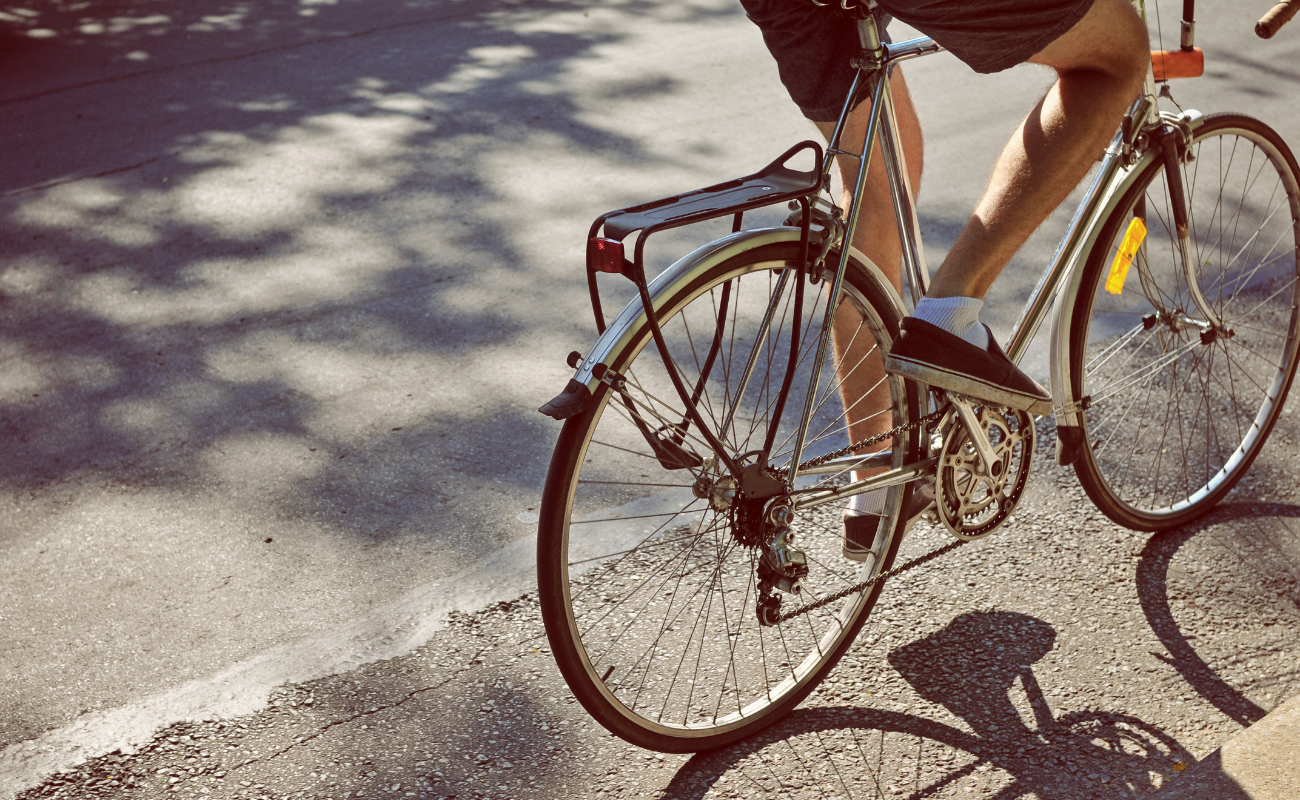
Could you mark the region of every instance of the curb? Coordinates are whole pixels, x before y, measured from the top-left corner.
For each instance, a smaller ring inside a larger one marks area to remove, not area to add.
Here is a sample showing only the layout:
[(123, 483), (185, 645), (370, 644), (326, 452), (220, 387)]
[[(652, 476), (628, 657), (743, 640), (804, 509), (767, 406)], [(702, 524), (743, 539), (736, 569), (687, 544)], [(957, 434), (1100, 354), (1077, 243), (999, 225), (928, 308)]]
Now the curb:
[(1300, 694), (1276, 708), (1260, 721), (1240, 732), (1221, 747), (1199, 762), (1155, 797), (1159, 800), (1294, 800), (1300, 796)]

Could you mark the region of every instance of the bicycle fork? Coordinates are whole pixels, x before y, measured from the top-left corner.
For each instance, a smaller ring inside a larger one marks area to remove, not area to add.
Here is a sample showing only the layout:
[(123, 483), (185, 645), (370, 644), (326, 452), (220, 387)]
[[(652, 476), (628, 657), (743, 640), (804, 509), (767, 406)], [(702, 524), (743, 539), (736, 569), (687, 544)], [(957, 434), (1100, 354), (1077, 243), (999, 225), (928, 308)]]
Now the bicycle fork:
[(1175, 224), (1180, 262), (1189, 293), (1202, 318), (1195, 320), (1176, 310), (1161, 310), (1167, 319), (1160, 319), (1176, 329), (1183, 327), (1199, 327), (1203, 340), (1221, 334), (1231, 337), (1232, 332), (1226, 329), (1200, 288), (1195, 253), (1190, 239), (1189, 220), (1185, 188), (1182, 176), (1182, 164), (1189, 159), (1190, 133), (1180, 126), (1170, 126), (1165, 129), (1160, 141), (1167, 186)]

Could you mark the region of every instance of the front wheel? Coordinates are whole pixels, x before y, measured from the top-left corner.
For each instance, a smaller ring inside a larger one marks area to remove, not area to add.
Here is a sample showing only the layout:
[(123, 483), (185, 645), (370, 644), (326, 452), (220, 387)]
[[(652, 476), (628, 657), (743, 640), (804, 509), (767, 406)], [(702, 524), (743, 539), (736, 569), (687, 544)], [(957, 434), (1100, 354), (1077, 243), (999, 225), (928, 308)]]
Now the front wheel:
[[(605, 362), (627, 381), (616, 389), (602, 383), (585, 412), (566, 421), (549, 470), (539, 523), (539, 586), (543, 617), (555, 658), (570, 688), (589, 713), (612, 732), (636, 745), (669, 753), (723, 747), (774, 723), (807, 695), (846, 650), (873, 607), (881, 585), (773, 626), (759, 625), (757, 571), (765, 542), (754, 539), (754, 508), (744, 505), (687, 417), (644, 321)], [(798, 367), (768, 465), (778, 473), (789, 465), (794, 429), (802, 411), (825, 310), (826, 282), (813, 284), (797, 270), (799, 242), (775, 242), (745, 249), (667, 290), (659, 315), (665, 341), (685, 384), (699, 394), (697, 407), (732, 456), (743, 461), (762, 447), (787, 363), (795, 310), (795, 281), (804, 281)], [(835, 329), (844, 351), (856, 354), (844, 373), (881, 375), (866, 394), (890, 426), (916, 419), (921, 398), (914, 384), (883, 374), (882, 350), (887, 351), (898, 331), (899, 316), (875, 278), (855, 262), (850, 267)], [(902, 534), (899, 511), (909, 490), (892, 488), (873, 554), (861, 563), (842, 556), (840, 509), (826, 506), (798, 514), (791, 523), (793, 544), (805, 554), (808, 568), (800, 593), (779, 592), (786, 613), (888, 569)], [(802, 461), (848, 445), (846, 418), (838, 387), (854, 381), (825, 359)], [(920, 436), (910, 431), (882, 444), (895, 466), (917, 457)], [(811, 486), (845, 479), (845, 475), (819, 474), (806, 479)]]
[(1256, 119), (1234, 114), (1210, 115), (1192, 138), (1189, 161), (1181, 165), (1196, 286), (1223, 327), (1212, 329), (1182, 266), (1167, 177), (1161, 161), (1149, 165), (1107, 221), (1089, 258), (1074, 313), (1070, 353), (1075, 402), (1084, 406), (1086, 447), (1074, 467), (1088, 495), (1111, 520), (1136, 530), (1162, 530), (1183, 524), (1211, 509), (1250, 468), (1282, 409), (1297, 363), (1298, 248), (1300, 244), (1300, 171), (1290, 150), (1277, 133)]

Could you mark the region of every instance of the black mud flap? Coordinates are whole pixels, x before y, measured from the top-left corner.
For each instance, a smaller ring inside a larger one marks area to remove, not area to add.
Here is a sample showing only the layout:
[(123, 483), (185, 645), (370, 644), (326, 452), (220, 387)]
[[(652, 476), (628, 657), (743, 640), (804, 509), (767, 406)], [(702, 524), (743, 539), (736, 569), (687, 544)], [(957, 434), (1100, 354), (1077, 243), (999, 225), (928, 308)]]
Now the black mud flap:
[(1056, 453), (1056, 464), (1063, 466), (1072, 465), (1077, 461), (1086, 445), (1085, 432), (1083, 428), (1076, 426), (1058, 425), (1057, 430)]
[(585, 385), (571, 378), (563, 392), (539, 408), (539, 412), (556, 420), (564, 420), (582, 413), (585, 409), (588, 401), (591, 397), (591, 393)]

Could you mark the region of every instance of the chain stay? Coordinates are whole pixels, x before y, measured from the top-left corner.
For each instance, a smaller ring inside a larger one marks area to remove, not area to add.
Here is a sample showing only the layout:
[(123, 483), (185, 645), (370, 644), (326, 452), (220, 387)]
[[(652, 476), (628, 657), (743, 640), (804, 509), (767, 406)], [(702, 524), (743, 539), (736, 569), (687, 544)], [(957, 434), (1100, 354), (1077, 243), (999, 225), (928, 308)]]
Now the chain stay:
[[(896, 568), (855, 585), (827, 596), (793, 611), (775, 616), (769, 624), (778, 624), (805, 614), (870, 587), (893, 576), (928, 562), (965, 544), (965, 540), (957, 540)], [(811, 468), (841, 457), (849, 455), (862, 448), (891, 438), (900, 433), (918, 429), (942, 418), (947, 411), (946, 403), (942, 409), (913, 421), (897, 426), (890, 430), (853, 443), (843, 448), (799, 464), (799, 470)], [(786, 476), (790, 473), (788, 468), (780, 473)]]
[(968, 541), (959, 539), (916, 558), (903, 565), (877, 575), (856, 585), (846, 588), (789, 612), (781, 614), (776, 618), (776, 624), (787, 621), (867, 589), (881, 582), (935, 559), (969, 543)]
[[(916, 429), (938, 420), (946, 413), (946, 406), (938, 411), (920, 418), (912, 422), (902, 424), (884, 432), (853, 443), (840, 449), (801, 463), (797, 469), (802, 470), (821, 465), (837, 458), (853, 454), (857, 450), (893, 437), (897, 434)], [(788, 474), (786, 469), (783, 473)]]

